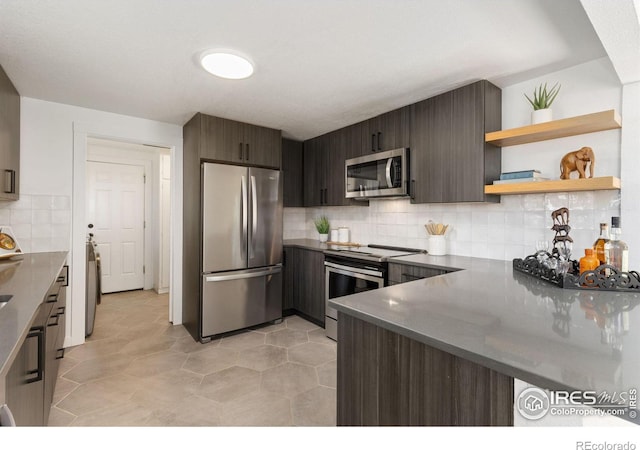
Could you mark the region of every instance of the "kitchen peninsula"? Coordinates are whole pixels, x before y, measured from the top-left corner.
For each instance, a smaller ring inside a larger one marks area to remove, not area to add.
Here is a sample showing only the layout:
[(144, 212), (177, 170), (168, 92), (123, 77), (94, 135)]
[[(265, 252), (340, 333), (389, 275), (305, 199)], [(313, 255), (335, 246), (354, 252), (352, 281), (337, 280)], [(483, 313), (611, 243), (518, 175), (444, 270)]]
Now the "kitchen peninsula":
[[(329, 304), (339, 311), (338, 348), (338, 425), (512, 425), (514, 416), (513, 378), (550, 390), (625, 392), (639, 387), (640, 375), (640, 293), (613, 292), (561, 289), (512, 270), (512, 262), (452, 256), (413, 255), (393, 259), (399, 264), (459, 271), (330, 300)], [(623, 417), (636, 423), (635, 410)]]

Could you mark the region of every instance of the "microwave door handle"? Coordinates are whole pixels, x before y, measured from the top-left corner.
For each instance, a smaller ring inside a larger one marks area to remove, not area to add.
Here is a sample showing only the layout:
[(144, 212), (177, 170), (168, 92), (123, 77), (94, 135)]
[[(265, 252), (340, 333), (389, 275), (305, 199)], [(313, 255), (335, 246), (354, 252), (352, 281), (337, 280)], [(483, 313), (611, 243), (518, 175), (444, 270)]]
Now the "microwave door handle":
[(248, 204), (247, 189), (246, 180), (245, 176), (241, 176), (241, 225), (242, 229), (241, 236), (241, 248), (243, 251), (243, 256), (246, 260), (247, 249), (246, 249), (248, 237), (247, 238), (248, 226)]
[(391, 175), (391, 168), (393, 160), (393, 158), (388, 158), (386, 165), (386, 172), (385, 170), (387, 185), (388, 188), (392, 188), (393, 186)]

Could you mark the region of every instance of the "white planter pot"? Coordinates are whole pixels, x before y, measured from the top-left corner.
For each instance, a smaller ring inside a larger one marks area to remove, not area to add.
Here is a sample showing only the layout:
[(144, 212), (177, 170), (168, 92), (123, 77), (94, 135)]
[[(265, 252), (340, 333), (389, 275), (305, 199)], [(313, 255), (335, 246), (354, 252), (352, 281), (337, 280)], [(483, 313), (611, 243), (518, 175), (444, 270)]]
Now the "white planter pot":
[(322, 242), (327, 242), (328, 240), (328, 234), (319, 234), (319, 241)]
[(548, 108), (544, 109), (534, 110), (531, 114), (531, 120), (532, 124), (536, 124), (546, 122), (552, 121), (553, 119), (552, 109)]

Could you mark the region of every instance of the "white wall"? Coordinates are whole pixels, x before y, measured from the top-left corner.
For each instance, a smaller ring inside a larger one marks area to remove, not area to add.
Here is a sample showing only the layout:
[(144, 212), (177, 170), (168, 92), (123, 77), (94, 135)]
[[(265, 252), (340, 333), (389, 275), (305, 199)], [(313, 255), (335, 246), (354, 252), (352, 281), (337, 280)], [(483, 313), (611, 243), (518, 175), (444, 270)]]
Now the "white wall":
[(623, 104), (622, 108), (623, 120), (623, 127), (621, 147), (621, 176), (623, 185), (622, 194), (622, 227), (624, 238), (630, 249), (629, 258), (629, 267), (637, 270), (640, 266), (640, 236), (637, 232), (640, 227), (640, 159), (637, 154), (640, 149), (640, 82), (626, 84), (623, 88)]
[[(84, 342), (84, 243), (86, 228), (84, 221), (84, 181), (87, 137), (97, 137), (139, 143), (145, 143), (171, 148), (171, 160), (175, 175), (172, 187), (172, 281), (171, 285), (172, 313), (174, 323), (181, 323), (182, 206), (182, 127), (175, 125), (22, 97), (21, 102), (21, 195), (24, 199), (25, 208), (34, 208), (33, 198), (40, 196), (50, 196), (53, 203), (58, 198), (71, 198), (72, 210), (72, 233), (71, 242), (67, 241), (67, 248), (71, 250), (70, 257), (72, 272), (70, 303), (70, 320), (67, 326), (67, 339), (65, 345), (76, 345)], [(38, 224), (40, 215), (32, 214), (32, 231)], [(42, 245), (37, 251), (57, 250), (51, 241), (51, 246)]]
[[(312, 220), (324, 214), (330, 219), (332, 227), (347, 226), (352, 229), (352, 241), (364, 244), (372, 243), (403, 246), (426, 249), (426, 235), (424, 224), (429, 220), (450, 224), (451, 230), (447, 237), (449, 254), (508, 260), (534, 253), (536, 239), (553, 239), (551, 211), (564, 206), (570, 209), (571, 236), (574, 240), (574, 254), (578, 258), (584, 254), (584, 248), (590, 247), (599, 233), (599, 222), (610, 222), (611, 216), (620, 214), (620, 193), (616, 191), (588, 192), (503, 196), (500, 204), (469, 203), (412, 205), (408, 200), (383, 200), (373, 201), (365, 207), (285, 208), (284, 219), (284, 238), (318, 238)], [(502, 89), (502, 119), (504, 129), (530, 124), (530, 106), (522, 93), (532, 93), (534, 87), (544, 82), (561, 82), (561, 91), (553, 106), (555, 118), (570, 117), (610, 109), (620, 112), (622, 88), (608, 59), (603, 58)], [(504, 148), (502, 152), (502, 171), (540, 169), (547, 178), (559, 179), (559, 161), (565, 153), (587, 145), (594, 149), (597, 160), (595, 176), (620, 175), (620, 129)]]

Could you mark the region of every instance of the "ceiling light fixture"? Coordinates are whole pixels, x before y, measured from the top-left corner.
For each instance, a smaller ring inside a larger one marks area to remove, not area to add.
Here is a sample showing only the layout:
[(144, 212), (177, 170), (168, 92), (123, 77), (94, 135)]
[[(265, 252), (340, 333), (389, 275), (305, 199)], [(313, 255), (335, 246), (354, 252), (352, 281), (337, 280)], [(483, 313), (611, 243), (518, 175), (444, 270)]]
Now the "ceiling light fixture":
[(247, 59), (238, 55), (225, 52), (220, 52), (216, 51), (207, 53), (202, 56), (200, 62), (204, 69), (210, 73), (216, 76), (227, 79), (242, 79), (247, 78), (253, 74), (254, 69), (252, 63)]

